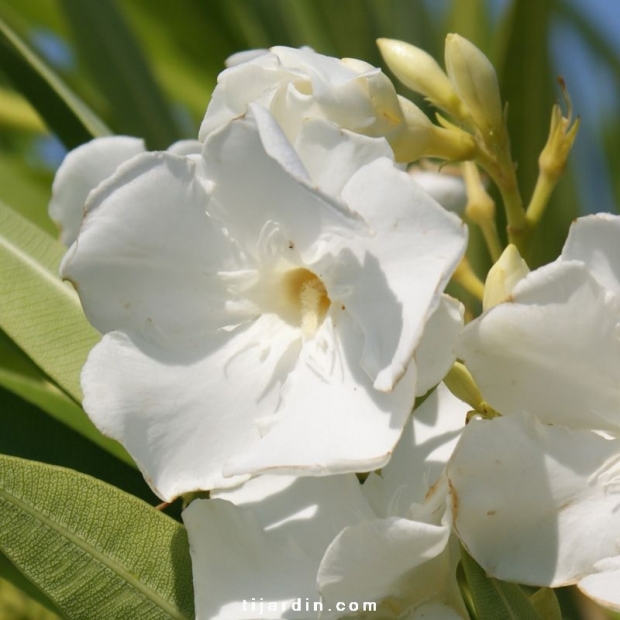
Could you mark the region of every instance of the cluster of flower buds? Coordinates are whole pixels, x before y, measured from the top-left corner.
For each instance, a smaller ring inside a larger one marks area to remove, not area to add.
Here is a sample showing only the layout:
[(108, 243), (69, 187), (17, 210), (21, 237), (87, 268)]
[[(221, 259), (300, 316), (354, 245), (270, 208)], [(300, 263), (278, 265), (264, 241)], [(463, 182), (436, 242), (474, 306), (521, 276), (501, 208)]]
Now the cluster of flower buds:
[[(450, 116), (459, 124), (480, 137), (484, 143), (491, 144), (504, 140), (505, 126), (496, 72), (488, 59), (474, 44), (456, 34), (449, 34), (446, 40), (445, 53), (446, 73), (428, 53), (421, 49), (405, 42), (388, 39), (379, 39), (378, 45), (386, 63), (400, 81), (408, 87), (424, 96), (433, 105)], [(440, 118), (440, 121), (448, 130), (457, 135), (462, 130)], [(474, 152), (464, 150), (462, 159), (471, 159)]]

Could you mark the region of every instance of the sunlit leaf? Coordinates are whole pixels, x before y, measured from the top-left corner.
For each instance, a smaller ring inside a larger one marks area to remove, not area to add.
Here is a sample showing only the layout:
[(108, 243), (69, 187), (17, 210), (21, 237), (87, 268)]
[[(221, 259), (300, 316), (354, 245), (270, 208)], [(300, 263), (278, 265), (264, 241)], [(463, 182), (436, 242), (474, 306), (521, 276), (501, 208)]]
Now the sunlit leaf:
[(27, 98), (52, 130), (68, 148), (73, 148), (95, 137), (110, 134), (109, 129), (105, 125), (66, 85), (55, 72), (40, 59), (0, 15), (0, 68), (6, 73), (13, 83)]
[(538, 590), (531, 596), (530, 601), (540, 616), (546, 620), (562, 620), (562, 612), (556, 595), (553, 589), (544, 587)]
[(7, 456), (0, 457), (0, 550), (61, 609), (67, 620), (116, 620), (123, 617), (138, 620), (193, 619), (193, 594), (189, 548), (183, 526), (136, 498), (98, 480), (70, 470)]
[(6, 127), (14, 131), (22, 131), (30, 133), (41, 133), (46, 131), (46, 127), (40, 117), (26, 101), (16, 93), (5, 88), (0, 88), (0, 127)]
[(0, 328), (49, 376), (76, 401), (82, 401), (79, 374), (89, 351), (99, 339), (99, 335), (86, 321), (77, 296), (70, 285), (61, 281), (57, 274), (59, 262), (65, 250), (62, 245), (5, 205), (0, 202), (0, 278), (3, 283), (3, 301), (0, 307)]
[(50, 196), (51, 174), (38, 173), (31, 169), (26, 162), (15, 157), (0, 153), (0, 201), (10, 204), (24, 216), (50, 234), (56, 236), (57, 228), (47, 214), (47, 206)]

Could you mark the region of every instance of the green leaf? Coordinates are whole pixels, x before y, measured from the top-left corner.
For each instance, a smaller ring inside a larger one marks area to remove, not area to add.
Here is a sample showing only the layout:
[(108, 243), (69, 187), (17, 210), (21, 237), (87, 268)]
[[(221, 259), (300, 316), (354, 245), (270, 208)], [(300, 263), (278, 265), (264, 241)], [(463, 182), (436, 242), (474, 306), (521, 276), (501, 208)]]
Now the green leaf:
[(0, 457), (0, 549), (20, 571), (52, 600), (69, 620), (116, 620), (121, 617), (136, 620), (190, 619), (194, 617), (191, 566), (187, 537), (183, 526), (136, 498), (93, 478), (70, 470), (7, 456)]
[[(0, 384), (36, 405), (127, 463), (133, 464), (132, 459), (118, 443), (102, 436), (78, 405), (82, 397), (79, 375), (88, 353), (101, 337), (86, 321), (77, 296), (70, 285), (61, 281), (57, 273), (65, 248), (31, 223), (0, 202), (0, 277), (4, 287), (3, 301), (0, 307), (0, 329), (8, 335), (0, 334)], [(23, 350), (38, 368), (34, 368), (18, 356), (13, 343)], [(48, 381), (47, 377), (53, 379), (64, 392)]]
[[(0, 618), (22, 617), (26, 618), (35, 617), (39, 620), (60, 620), (59, 611), (53, 603), (37, 588), (16, 569), (4, 554), (0, 553), (0, 601), (5, 602), (9, 599), (14, 616), (4, 616), (2, 604), (0, 604)], [(7, 583), (13, 585), (14, 591), (8, 591)], [(19, 617), (17, 609), (21, 615)]]
[(132, 34), (113, 0), (98, 0), (94, 3), (81, 0), (62, 0), (62, 5), (71, 27), (81, 57), (88, 67), (102, 95), (107, 98), (111, 108), (116, 114), (116, 127), (118, 132), (143, 137), (150, 149), (164, 149), (181, 137), (162, 93), (157, 85), (145, 60)]
[[(517, 166), (517, 174), (525, 205), (529, 202), (538, 174), (538, 158), (548, 136), (552, 105), (558, 100), (560, 94), (550, 58), (550, 37), (554, 4), (554, 0), (514, 0), (507, 15), (503, 39), (505, 44), (503, 60), (497, 67), (500, 78), (502, 97), (507, 102), (509, 132), (513, 139), (512, 153)], [(560, 182), (539, 225), (532, 236), (527, 261), (531, 269), (556, 259), (560, 253), (571, 223), (578, 214), (577, 194), (569, 176)]]
[(82, 434), (61, 423), (40, 408), (6, 389), (0, 388), (0, 454), (39, 461), (76, 470), (104, 481), (154, 505), (161, 503), (160, 499), (155, 496), (139, 471), (119, 458), (104, 446), (96, 445)]
[(109, 129), (103, 123), (67, 86), (27, 45), (0, 15), (0, 67), (13, 83), (28, 99), (48, 125), (57, 135), (67, 148), (74, 148), (95, 137), (110, 134)]
[(461, 552), (462, 564), (476, 611), (476, 620), (545, 620), (538, 613), (522, 589), (516, 584), (503, 582), (487, 576), (483, 570), (461, 545)]
[(99, 335), (87, 322), (83, 314), (78, 297), (70, 285), (61, 281), (58, 275), (58, 265), (66, 250), (62, 245), (5, 205), (0, 202), (0, 278), (4, 286), (3, 302), (0, 308), (0, 328), (49, 376), (77, 402), (82, 402), (79, 375), (88, 353), (99, 340)]
[(556, 595), (553, 589), (544, 587), (538, 590), (531, 596), (530, 601), (540, 616), (546, 620), (562, 620), (562, 612)]
[(24, 158), (20, 158), (0, 152), (0, 201), (13, 205), (17, 211), (51, 235), (57, 235), (57, 227), (48, 216), (47, 208), (50, 198), (51, 175), (34, 171)]
[(0, 385), (10, 391), (49, 414), (53, 418), (67, 426), (101, 447), (127, 464), (135, 468), (135, 463), (122, 446), (115, 441), (104, 437), (86, 415), (81, 407), (48, 379), (34, 363), (0, 330)]

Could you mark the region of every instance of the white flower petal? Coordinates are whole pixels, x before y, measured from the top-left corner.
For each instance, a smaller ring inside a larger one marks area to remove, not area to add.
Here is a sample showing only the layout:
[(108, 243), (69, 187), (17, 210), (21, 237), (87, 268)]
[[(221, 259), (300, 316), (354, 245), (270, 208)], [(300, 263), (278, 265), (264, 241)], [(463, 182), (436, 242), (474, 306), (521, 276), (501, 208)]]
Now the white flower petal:
[(571, 226), (568, 237), (562, 252), (561, 260), (578, 260), (584, 262), (591, 273), (601, 285), (617, 294), (620, 294), (620, 216), (604, 213), (599, 213), (577, 219)]
[(322, 191), (335, 196), (339, 196), (343, 188), (354, 173), (366, 164), (382, 157), (393, 159), (393, 152), (385, 140), (367, 137), (341, 129), (335, 125), (322, 120), (305, 120), (294, 144), (295, 149), (314, 184)]
[(292, 540), (310, 556), (320, 559), (337, 534), (346, 526), (377, 517), (363, 495), (361, 485), (354, 474), (316, 478), (315, 477), (277, 476), (265, 475), (254, 478), (237, 487), (213, 491), (211, 496), (229, 501), (240, 507), (251, 509), (263, 529), (268, 532), (274, 532), (282, 540)]
[[(439, 304), (442, 292), (465, 251), (467, 236), (466, 228), (460, 219), (444, 210), (433, 200), (404, 172), (398, 170), (387, 159), (379, 159), (360, 169), (343, 189), (342, 197), (350, 208), (364, 217), (375, 234), (357, 246), (364, 253), (342, 268), (351, 270), (345, 276), (352, 291), (345, 303), (347, 308), (365, 334), (365, 343), (362, 365), (373, 380), (376, 389), (387, 391), (392, 389), (403, 373), (422, 337), (424, 326)], [(392, 296), (393, 302), (386, 308), (384, 295)]]
[(221, 74), (200, 130), (200, 140), (206, 140), (208, 136), (231, 120), (243, 116), (252, 102), (257, 103), (272, 114), (290, 141), (295, 142), (301, 128), (307, 119), (324, 119), (339, 127), (367, 135), (389, 137), (403, 126), (403, 114), (398, 97), (391, 82), (379, 69), (359, 60), (333, 58), (318, 54), (308, 47), (297, 49), (281, 47), (272, 47), (267, 53), (253, 52), (232, 59), (232, 66)]
[(168, 501), (186, 492), (238, 484), (239, 478), (222, 479), (221, 468), (227, 460), (251, 450), (260, 437), (257, 419), (277, 410), (280, 386), (298, 358), (298, 331), (271, 314), (232, 332), (218, 331), (185, 347), (175, 346), (157, 333), (148, 333), (149, 340), (138, 336), (129, 337), (119, 332), (108, 333), (91, 353), (82, 373), (82, 385), (85, 393), (84, 408), (103, 433), (121, 441), (132, 455), (159, 496)]
[(489, 575), (499, 579), (532, 585), (555, 587), (576, 583), (595, 571), (594, 566), (603, 559), (619, 554), (620, 522), (617, 511), (620, 504), (620, 439), (606, 439), (593, 432), (543, 425), (530, 415), (520, 414), (486, 421), (474, 420), (467, 426), (448, 466), (448, 477), (451, 485), (454, 526), (465, 547)]
[(85, 205), (88, 194), (101, 182), (114, 173), (120, 164), (138, 154), (145, 152), (145, 145), (141, 139), (122, 136), (112, 136), (95, 139), (84, 144), (68, 153), (56, 174), (52, 188), (52, 196), (49, 206), (49, 216), (61, 228), (61, 242), (67, 246), (72, 244), (76, 238), (85, 213)]
[[(320, 599), (316, 588), (316, 575), (323, 552), (338, 533), (350, 524), (372, 517), (372, 512), (362, 496), (359, 483), (354, 475), (323, 478), (297, 478), (282, 476), (263, 476), (249, 481), (239, 488), (217, 493), (218, 499), (194, 502), (182, 513), (190, 541), (198, 619), (239, 620), (243, 618), (318, 618), (318, 612), (305, 614), (278, 611), (269, 613), (267, 602), (287, 602), (287, 606), (300, 597), (303, 606), (308, 598), (311, 606)], [(264, 614), (251, 614), (249, 610), (252, 598), (264, 601)], [(244, 611), (243, 598), (249, 603)]]
[(618, 372), (620, 365), (620, 299), (601, 288), (580, 262), (560, 261), (536, 270), (518, 283), (509, 302), (498, 305), (464, 328), (457, 347), (457, 355), (464, 360), (487, 402), (503, 414), (525, 411), (536, 414), (543, 422), (564, 424), (577, 428), (590, 428), (613, 431), (620, 429), (620, 384)]
[(401, 381), (391, 393), (377, 392), (359, 364), (364, 339), (346, 312), (342, 311), (327, 317), (322, 326), (312, 339), (304, 343), (298, 365), (289, 375), (283, 388), (277, 423), (253, 450), (238, 454), (224, 470), (225, 475), (266, 472), (276, 469), (283, 473), (301, 473), (315, 475), (368, 471), (384, 466), (389, 459), (412, 407), (415, 377), (415, 370), (412, 365)]
[[(195, 500), (182, 514), (188, 532), (192, 562), (195, 598), (196, 620), (236, 620), (264, 618), (272, 620), (290, 617), (286, 612), (297, 598), (313, 601), (318, 599), (315, 589), (316, 566), (319, 561), (303, 553), (292, 540), (275, 541), (261, 527), (251, 510), (239, 509), (229, 502), (216, 500)], [(300, 620), (317, 619), (317, 613), (295, 614)], [(268, 609), (275, 603), (276, 609)]]
[(406, 427), (390, 461), (379, 473), (371, 473), (362, 487), (364, 493), (379, 516), (410, 516), (411, 505), (422, 505), (428, 498), (429, 491), (438, 480), (460, 436), (470, 407), (452, 395), (444, 384), (440, 384), (414, 412)]
[(201, 141), (190, 139), (184, 139), (186, 140), (181, 140), (174, 143), (167, 149), (167, 152), (175, 155), (184, 156), (200, 155), (202, 151), (203, 145)]
[(467, 194), (465, 184), (462, 177), (447, 173), (435, 172), (427, 171), (414, 168), (408, 172), (416, 182), (438, 202), (446, 209), (460, 215), (464, 212), (467, 201)]
[[(424, 323), (439, 304), (441, 292), (461, 257), (466, 245), (466, 231), (461, 221), (443, 210), (389, 160), (382, 158), (362, 167), (347, 183), (342, 195), (346, 205), (311, 190), (304, 168), (266, 113), (253, 106), (245, 119), (210, 137), (205, 146), (206, 167), (214, 186), (210, 211), (227, 224), (228, 228), (247, 253), (261, 254), (257, 243), (266, 220), (277, 222), (283, 238), (324, 281), (332, 302), (342, 300), (364, 332), (366, 338), (362, 364), (372, 378), (377, 389), (389, 391), (403, 374), (422, 335)], [(247, 170), (245, 183), (240, 183), (227, 172), (233, 163)], [(357, 214), (363, 215), (372, 228), (372, 234), (363, 225)], [(266, 213), (255, 208), (256, 203), (266, 206)], [(265, 149), (280, 165), (263, 155)], [(325, 269), (327, 263), (335, 266)]]
[[(397, 599), (406, 598), (408, 604), (425, 601), (442, 592), (445, 582), (445, 566), (447, 558), (441, 557), (435, 562), (429, 562), (444, 552), (449, 536), (449, 527), (432, 525), (394, 517), (367, 521), (348, 527), (342, 531), (327, 550), (320, 566), (317, 583), (326, 607), (333, 612), (323, 612), (322, 618), (329, 620), (337, 618), (336, 601), (380, 601), (387, 597)], [(421, 567), (413, 576), (412, 570)]]
[(427, 321), (421, 341), (415, 353), (415, 360), (418, 371), (418, 375), (416, 387), (416, 396), (424, 395), (427, 391), (439, 383), (446, 375), (456, 359), (455, 351), (457, 339), (464, 325), (464, 307), (459, 301), (444, 294), (441, 296), (439, 305)]
[[(362, 221), (337, 200), (319, 192), (312, 187), (307, 173), (298, 156), (271, 117), (257, 106), (252, 106), (246, 116), (209, 137), (203, 151), (206, 173), (213, 184), (212, 198), (209, 207), (210, 214), (226, 223), (227, 229), (248, 255), (258, 258), (261, 254), (260, 240), (267, 223), (273, 222), (279, 227), (289, 249), (292, 261), (298, 252), (306, 264), (314, 262), (326, 249), (315, 247), (322, 236), (333, 242), (333, 237), (347, 239), (366, 232)], [(239, 176), (230, 172), (237, 169), (242, 171)], [(342, 243), (336, 243), (337, 251)]]
[(577, 586), (585, 595), (595, 600), (598, 604), (616, 611), (620, 611), (620, 589), (618, 585), (620, 582), (620, 556), (616, 556), (602, 560), (596, 563), (594, 568), (598, 571), (587, 576), (580, 581)]
[(235, 53), (228, 57), (225, 62), (225, 66), (228, 68), (253, 60), (261, 56), (269, 53), (269, 50), (265, 48), (258, 48), (243, 51)]
[(232, 319), (224, 304), (229, 296), (227, 285), (218, 275), (218, 271), (240, 269), (237, 248), (224, 233), (220, 224), (207, 216), (205, 210), (210, 197), (197, 175), (193, 161), (164, 153), (147, 153), (133, 159), (91, 193), (88, 200), (89, 210), (79, 238), (66, 255), (61, 266), (61, 275), (76, 285), (88, 320), (101, 332), (122, 329), (141, 331), (148, 326), (182, 337), (196, 337), (214, 326), (228, 325)]

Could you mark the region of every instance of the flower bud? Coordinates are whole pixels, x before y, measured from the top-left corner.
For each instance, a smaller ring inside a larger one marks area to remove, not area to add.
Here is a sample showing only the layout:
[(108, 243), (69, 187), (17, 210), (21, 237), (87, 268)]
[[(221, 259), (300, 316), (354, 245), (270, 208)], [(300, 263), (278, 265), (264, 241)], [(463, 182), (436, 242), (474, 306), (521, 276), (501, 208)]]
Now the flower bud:
[(444, 379), (444, 382), (448, 388), (457, 398), (470, 405), (473, 409), (477, 410), (481, 409), (483, 402), (482, 396), (473, 378), (465, 365), (456, 361)]
[(423, 95), (435, 106), (444, 110), (459, 119), (465, 118), (466, 112), (448, 77), (436, 61), (426, 51), (407, 43), (396, 40), (382, 38), (377, 40), (377, 44), (384, 60), (396, 77), (407, 87)]
[(436, 157), (450, 161), (461, 161), (471, 159), (475, 151), (475, 142), (473, 136), (455, 127), (448, 129), (434, 125), (422, 111), (413, 103), (399, 96), (405, 123), (397, 136), (391, 136), (390, 143), (395, 153), (396, 160), (402, 162), (411, 162), (423, 157)]
[(445, 45), (445, 59), (448, 76), (458, 95), (466, 106), (475, 124), (483, 134), (486, 139), (497, 137), (503, 132), (504, 122), (498, 82), (496, 73), (488, 58), (474, 45), (464, 38), (456, 34), (448, 34)]
[(508, 300), (513, 290), (519, 281), (526, 277), (530, 270), (514, 245), (510, 244), (506, 248), (499, 259), (489, 271), (485, 284), (483, 303), (483, 310), (486, 311), (497, 305)]
[(550, 126), (550, 130), (547, 142), (539, 158), (539, 166), (541, 171), (551, 179), (556, 180), (559, 178), (564, 170), (568, 156), (572, 148), (579, 126), (579, 118), (572, 124), (572, 105), (564, 84), (563, 80), (560, 81), (568, 107), (567, 116), (563, 115), (560, 107), (557, 103), (553, 106)]

